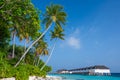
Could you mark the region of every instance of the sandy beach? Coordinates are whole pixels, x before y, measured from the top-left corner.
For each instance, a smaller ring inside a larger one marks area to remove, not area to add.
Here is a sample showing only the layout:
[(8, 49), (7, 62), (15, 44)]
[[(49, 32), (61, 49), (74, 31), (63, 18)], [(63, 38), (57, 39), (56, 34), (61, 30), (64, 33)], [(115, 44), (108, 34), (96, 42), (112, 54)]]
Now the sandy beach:
[[(35, 76), (29, 76), (29, 80), (62, 80), (62, 78), (57, 76), (48, 76), (47, 74), (46, 78), (39, 77)], [(11, 78), (6, 78), (0, 79), (1, 80), (15, 80), (15, 78), (13, 77)]]

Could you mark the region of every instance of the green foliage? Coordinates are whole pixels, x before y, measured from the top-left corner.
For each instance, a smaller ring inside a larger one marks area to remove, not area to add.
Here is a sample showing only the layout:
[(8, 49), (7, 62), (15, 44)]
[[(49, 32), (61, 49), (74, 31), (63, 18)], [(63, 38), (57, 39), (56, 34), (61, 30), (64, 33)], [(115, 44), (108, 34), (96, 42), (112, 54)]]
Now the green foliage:
[[(11, 66), (7, 64), (7, 62), (5, 60), (2, 59), (0, 60), (0, 78), (6, 78), (6, 77), (11, 77), (13, 75), (10, 73), (12, 69), (11, 69)], [(1, 53), (1, 52), (0, 52)], [(2, 54), (1, 55), (2, 55)]]
[[(43, 71), (40, 71), (40, 66), (41, 66), (44, 64), (45, 63), (40, 60), (40, 63), (38, 64), (42, 64), (42, 65), (38, 66), (35, 66), (31, 64), (33, 63), (22, 64), (17, 67), (16, 68), (11, 65), (12, 64), (14, 63), (15, 59), (16, 58), (8, 60), (7, 60), (5, 56), (7, 54), (3, 52), (0, 52), (0, 78), (2, 78), (15, 77), (16, 79), (17, 80), (28, 80), (29, 76), (36, 76), (45, 77), (47, 73), (47, 72), (51, 71), (51, 67), (47, 66), (45, 67)], [(29, 58), (33, 55), (30, 54), (29, 56), (28, 53), (26, 57), (30, 56), (29, 57)], [(26, 59), (28, 59), (27, 57)]]
[(24, 51), (24, 48), (21, 46), (16, 46), (15, 49), (15, 56), (16, 57), (12, 58), (12, 50), (13, 48), (11, 44), (8, 48), (6, 56), (7, 56), (6, 60), (7, 59), (9, 64), (13, 66), (14, 66), (21, 56)]
[(26, 67), (28, 71), (29, 75), (41, 76), (44, 77), (46, 75), (46, 71), (40, 71), (39, 67), (30, 65), (26, 65)]
[(33, 53), (27, 52), (29, 53), (25, 56), (25, 60), (24, 60), (26, 64), (27, 64), (33, 65), (34, 60), (34, 56)]
[(36, 76), (45, 77), (46, 76), (46, 72), (45, 71), (41, 71), (40, 73), (40, 69), (36, 66), (30, 65), (21, 65), (17, 67), (16, 66), (16, 71), (15, 76), (17, 80), (28, 80), (28, 78), (31, 74), (32, 77), (32, 75)]
[(67, 16), (65, 12), (64, 13), (64, 8), (60, 5), (56, 4), (52, 4), (46, 7), (46, 11), (44, 15), (45, 15), (44, 18), (43, 22), (46, 26), (47, 29), (54, 21), (55, 25), (56, 25), (60, 27), (61, 29), (63, 24), (64, 26), (66, 21), (66, 16)]
[(63, 35), (64, 37), (63, 31), (65, 30), (63, 30), (57, 26), (54, 28), (54, 31), (51, 31), (51, 39), (58, 38), (62, 40), (64, 40)]
[(11, 35), (13, 31), (14, 31), (16, 35), (17, 35), (20, 40), (24, 39), (22, 38), (29, 39), (29, 38), (32, 39), (36, 38), (36, 37), (38, 33), (38, 31), (40, 28), (39, 12), (33, 5), (31, 2), (31, 0), (0, 0), (0, 25), (1, 26), (5, 28), (7, 32), (11, 31)]
[[(53, 68), (49, 66), (45, 66), (43, 70), (42, 71), (50, 72), (52, 69)], [(41, 70), (42, 67), (45, 63), (41, 60), (40, 59), (38, 66)]]
[(5, 52), (1, 52), (0, 50), (0, 62), (4, 61), (5, 58), (6, 60), (6, 53)]
[(14, 75), (16, 79), (17, 80), (28, 80), (29, 74), (30, 73), (26, 70), (28, 70), (26, 66), (17, 66), (19, 67), (15, 68), (15, 75)]
[[(18, 60), (19, 60), (22, 55), (22, 54), (24, 51), (24, 47), (22, 46), (16, 46), (15, 49), (15, 56), (16, 57), (12, 58), (12, 45), (8, 47), (7, 54), (5, 54), (6, 58), (6, 59), (11, 66), (14, 66)], [(24, 61), (23, 62), (23, 63), (30, 64), (32, 65), (34, 60), (34, 53), (32, 49), (31, 49), (25, 57)]]
[(23, 65), (19, 66), (16, 68), (11, 67), (11, 66), (4, 62), (0, 62), (0, 75), (1, 73), (0, 78), (14, 77), (17, 79), (15, 80), (28, 80), (28, 78), (30, 75), (39, 76), (45, 77), (46, 76), (46, 72), (45, 71), (41, 71), (40, 73), (40, 69), (37, 67), (30, 65)]
[(6, 27), (0, 26), (0, 50), (5, 51), (7, 49), (10, 39), (10, 34), (9, 36), (10, 33), (8, 29)]
[(12, 59), (7, 59), (8, 64), (12, 66), (14, 66), (14, 63), (15, 65), (18, 60), (17, 58), (10, 58)]
[(49, 66), (45, 66), (43, 70), (42, 71), (50, 72), (52, 69), (53, 68)]
[(0, 75), (1, 73), (0, 78), (2, 78), (15, 77), (16, 79), (17, 80), (28, 80), (29, 76), (32, 75), (36, 76), (45, 77), (46, 76), (46, 72), (44, 71), (40, 71), (40, 69), (38, 67), (30, 65), (21, 65), (15, 68), (11, 67), (11, 66), (4, 62), (0, 62)]
[[(28, 80), (28, 78), (30, 75), (39, 76), (45, 77), (47, 73), (48, 72), (52, 70), (52, 68), (48, 66), (45, 66), (43, 70), (41, 72), (40, 69), (45, 63), (41, 60), (40, 61), (38, 56), (36, 62), (37, 66), (34, 66), (33, 64), (36, 56), (34, 55), (35, 51), (36, 50), (36, 53), (44, 55), (48, 54), (48, 47), (47, 43), (43, 41), (40, 41), (33, 47), (38, 49), (32, 50), (32, 48), (25, 57), (24, 62), (26, 63), (21, 62), (19, 66), (15, 68), (13, 67), (15, 64), (20, 58), (23, 55), (24, 49), (22, 46), (17, 46), (16, 44), (15, 51), (15, 58), (11, 58), (12, 50), (12, 46), (9, 45), (10, 41), (10, 37), (13, 33), (21, 40), (25, 39), (27, 40), (32, 39), (30, 40), (35, 40), (37, 37), (41, 35), (39, 31), (40, 30), (40, 26), (39, 11), (35, 8), (31, 2), (31, 0), (0, 0), (0, 51), (3, 51), (1, 52), (0, 53), (0, 78), (13, 77), (17, 78), (15, 79), (18, 80)], [(64, 34), (63, 33), (62, 34), (63, 30), (61, 26), (65, 24), (66, 20), (66, 14), (64, 11), (62, 6), (60, 5), (53, 5), (53, 4), (51, 5), (46, 7), (46, 11), (44, 21), (43, 21), (45, 24), (47, 29), (54, 21), (56, 27), (58, 28), (55, 28), (53, 33), (52, 38), (58, 38), (63, 39)], [(59, 28), (59, 32), (58, 30)]]
[(36, 56), (43, 55), (48, 55), (48, 45), (46, 41), (45, 43), (44, 37), (38, 41), (34, 46), (35, 46), (36, 50), (35, 49)]

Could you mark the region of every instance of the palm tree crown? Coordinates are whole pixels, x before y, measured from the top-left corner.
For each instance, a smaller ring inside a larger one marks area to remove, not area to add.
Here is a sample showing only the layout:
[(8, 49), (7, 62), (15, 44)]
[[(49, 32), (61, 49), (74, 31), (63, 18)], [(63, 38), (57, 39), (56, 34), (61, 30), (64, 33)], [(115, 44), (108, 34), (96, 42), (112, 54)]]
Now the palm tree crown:
[(64, 37), (63, 31), (65, 30), (61, 29), (59, 28), (61, 27), (56, 26), (54, 29), (54, 31), (51, 31), (51, 39), (58, 38), (62, 40), (64, 40), (63, 35)]
[(47, 43), (42, 39), (41, 39), (36, 43), (35, 48), (36, 46), (36, 52), (35, 50), (36, 54), (37, 55), (48, 55), (48, 51), (47, 47), (48, 47)]
[(51, 4), (51, 5), (46, 7), (46, 12), (44, 16), (45, 17), (43, 21), (44, 25), (45, 23), (46, 29), (33, 43), (29, 46), (20, 59), (16, 64), (15, 67), (20, 63), (23, 58), (34, 44), (36, 44), (47, 32), (51, 27), (52, 23), (54, 23), (54, 26), (58, 26), (62, 31), (62, 25), (65, 25), (66, 20), (66, 16), (67, 16), (65, 12), (64, 11), (63, 7), (61, 5), (55, 4)]
[(55, 25), (59, 25), (60, 28), (61, 26), (61, 24), (65, 24), (66, 20), (66, 16), (67, 16), (65, 12), (63, 11), (63, 7), (60, 5), (51, 4), (51, 5), (46, 7), (46, 13), (44, 14), (45, 18), (44, 17), (43, 23), (45, 23), (47, 29), (53, 21), (55, 23)]

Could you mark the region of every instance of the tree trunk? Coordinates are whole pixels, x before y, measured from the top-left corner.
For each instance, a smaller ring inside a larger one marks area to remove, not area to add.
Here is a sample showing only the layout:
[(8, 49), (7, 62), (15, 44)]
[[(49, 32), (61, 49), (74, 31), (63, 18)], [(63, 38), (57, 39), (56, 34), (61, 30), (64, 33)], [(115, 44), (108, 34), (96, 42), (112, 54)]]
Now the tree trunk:
[(26, 47), (27, 41), (25, 38), (24, 49), (24, 53), (26, 51)]
[(41, 36), (40, 36), (29, 46), (20, 59), (15, 65), (14, 67), (17, 67), (21, 61), (30, 49), (31, 47), (43, 37), (50, 28), (52, 26), (49, 26), (42, 34)]
[(12, 57), (13, 59), (15, 56), (15, 30), (13, 33), (13, 46)]
[(57, 39), (57, 37), (55, 41), (55, 42), (51, 51), (49, 56), (47, 60), (40, 70), (41, 71), (42, 71), (49, 61), (52, 55), (56, 45)]
[(1, 7), (0, 5), (0, 9), (1, 9), (5, 6), (5, 2)]
[(33, 65), (35, 65), (36, 57), (36, 55), (34, 58)]
[[(25, 38), (24, 49), (24, 53), (26, 51), (26, 47), (27, 41)], [(25, 63), (25, 55), (23, 58), (23, 63)]]
[(35, 58), (34, 65), (35, 66), (37, 66), (38, 54)]
[(40, 56), (38, 54), (38, 59), (36, 67), (37, 65), (38, 67), (40, 60)]
[(42, 52), (39, 56), (38, 54), (39, 58), (37, 63), (37, 67), (39, 65), (40, 61), (40, 55), (43, 55), (43, 50)]

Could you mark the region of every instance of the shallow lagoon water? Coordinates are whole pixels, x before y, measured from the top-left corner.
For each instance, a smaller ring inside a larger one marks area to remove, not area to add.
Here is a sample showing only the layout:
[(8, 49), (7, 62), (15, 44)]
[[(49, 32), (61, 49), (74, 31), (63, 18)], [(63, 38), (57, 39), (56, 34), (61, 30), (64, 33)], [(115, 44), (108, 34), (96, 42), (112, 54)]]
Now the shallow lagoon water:
[(73, 74), (48, 74), (51, 76), (58, 76), (62, 77), (62, 80), (120, 80), (120, 74), (113, 74), (110, 76), (91, 76), (87, 75)]

